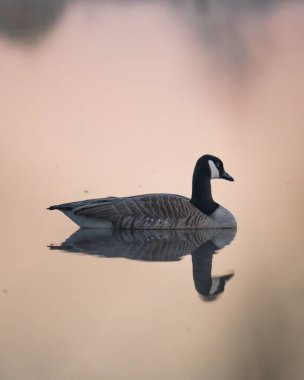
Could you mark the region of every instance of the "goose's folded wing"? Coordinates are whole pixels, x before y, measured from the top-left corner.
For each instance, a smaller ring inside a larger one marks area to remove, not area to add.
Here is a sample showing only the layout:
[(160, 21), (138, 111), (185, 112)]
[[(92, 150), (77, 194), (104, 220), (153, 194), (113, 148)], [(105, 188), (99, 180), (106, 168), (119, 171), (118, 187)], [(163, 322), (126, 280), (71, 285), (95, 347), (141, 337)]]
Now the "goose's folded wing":
[(195, 208), (192, 206), (187, 198), (181, 196), (168, 194), (151, 194), (149, 195), (145, 195), (121, 198), (108, 198), (97, 200), (91, 203), (80, 205), (73, 210), (75, 214), (92, 218), (103, 218), (109, 220), (114, 220), (117, 218), (124, 216), (145, 217), (166, 219), (171, 218), (186, 218)]
[(92, 205), (96, 205), (100, 203), (115, 199), (118, 199), (115, 197), (109, 197), (105, 198), (101, 198), (85, 200), (72, 202), (55, 205), (49, 207), (48, 209), (51, 210), (57, 209), (63, 211), (72, 211), (74, 212), (75, 210), (89, 207)]

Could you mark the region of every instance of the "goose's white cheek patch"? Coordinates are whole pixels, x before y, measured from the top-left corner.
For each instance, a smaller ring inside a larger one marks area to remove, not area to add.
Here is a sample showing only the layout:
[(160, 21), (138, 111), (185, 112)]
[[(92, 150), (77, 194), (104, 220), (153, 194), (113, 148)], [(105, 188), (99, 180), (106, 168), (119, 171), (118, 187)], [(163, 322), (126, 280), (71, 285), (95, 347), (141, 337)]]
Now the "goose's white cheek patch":
[(212, 283), (211, 287), (209, 291), (209, 296), (211, 296), (215, 295), (219, 288), (220, 283), (220, 279), (218, 278), (212, 278)]
[(208, 160), (208, 162), (211, 172), (211, 179), (218, 178), (220, 177), (219, 172), (216, 166), (212, 160)]

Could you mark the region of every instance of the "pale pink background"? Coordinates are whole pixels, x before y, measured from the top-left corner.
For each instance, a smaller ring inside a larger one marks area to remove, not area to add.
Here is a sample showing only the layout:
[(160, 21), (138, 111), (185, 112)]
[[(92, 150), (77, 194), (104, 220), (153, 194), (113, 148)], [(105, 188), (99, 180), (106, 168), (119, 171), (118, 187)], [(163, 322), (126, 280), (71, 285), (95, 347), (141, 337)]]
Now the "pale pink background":
[[(303, 24), (304, 6), (297, 2), (283, 2), (266, 13), (246, 12), (235, 20), (219, 8), (206, 17), (205, 24), (216, 28), (206, 31), (194, 9), (177, 10), (161, 2), (123, 5), (119, 3), (72, 2), (66, 7), (54, 27), (38, 41), (22, 43), (0, 35), (0, 94), (1, 216), (2, 246), (0, 260), (0, 324), (1, 328), (0, 371), (3, 379), (226, 379), (270, 379), (269, 371), (278, 379), (303, 379), (303, 373), (303, 217), (303, 97), (304, 75)], [(190, 195), (192, 170), (196, 159), (206, 152), (222, 158), (229, 173), (235, 177), (235, 183), (220, 181), (213, 182), (214, 199), (235, 213), (240, 228), (236, 240), (214, 259), (214, 274), (233, 269), (236, 274), (222, 298), (211, 304), (202, 303), (194, 291), (190, 256), (175, 264), (151, 264), (121, 260), (109, 260), (48, 251), (47, 244), (61, 242), (75, 230), (76, 226), (61, 214), (44, 210), (51, 204), (110, 195), (127, 195), (151, 192), (169, 192)], [(218, 32), (216, 41), (209, 40), (204, 34)], [(237, 53), (237, 38), (245, 50)]]

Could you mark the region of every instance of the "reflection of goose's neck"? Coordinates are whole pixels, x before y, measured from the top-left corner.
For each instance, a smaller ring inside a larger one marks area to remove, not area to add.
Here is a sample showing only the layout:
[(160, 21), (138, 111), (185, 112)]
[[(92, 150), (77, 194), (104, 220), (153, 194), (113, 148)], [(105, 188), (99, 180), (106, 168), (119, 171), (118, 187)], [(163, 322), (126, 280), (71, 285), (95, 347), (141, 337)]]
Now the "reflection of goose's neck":
[(204, 213), (210, 215), (220, 206), (212, 199), (211, 184), (210, 178), (206, 174), (202, 174), (202, 170), (196, 166), (193, 175), (192, 188), (192, 192), (191, 203), (198, 208)]
[(216, 248), (213, 243), (209, 241), (197, 249), (192, 253), (193, 275), (194, 284), (196, 289), (198, 293), (204, 296), (208, 297), (212, 286), (212, 279), (211, 275), (212, 267), (212, 262), (213, 254)]

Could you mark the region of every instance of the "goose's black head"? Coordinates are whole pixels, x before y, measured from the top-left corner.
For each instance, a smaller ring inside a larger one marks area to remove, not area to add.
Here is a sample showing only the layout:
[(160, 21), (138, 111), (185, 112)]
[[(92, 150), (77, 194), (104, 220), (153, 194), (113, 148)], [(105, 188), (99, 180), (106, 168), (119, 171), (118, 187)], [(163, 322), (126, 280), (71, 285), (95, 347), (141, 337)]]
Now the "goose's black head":
[(234, 181), (233, 177), (231, 176), (225, 171), (223, 163), (220, 159), (215, 156), (207, 154), (199, 158), (196, 165), (196, 171), (200, 173), (201, 176), (206, 175), (208, 176), (210, 180), (212, 179), (221, 178), (230, 181)]

